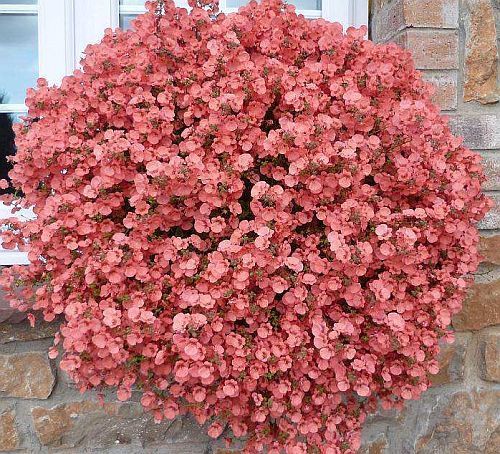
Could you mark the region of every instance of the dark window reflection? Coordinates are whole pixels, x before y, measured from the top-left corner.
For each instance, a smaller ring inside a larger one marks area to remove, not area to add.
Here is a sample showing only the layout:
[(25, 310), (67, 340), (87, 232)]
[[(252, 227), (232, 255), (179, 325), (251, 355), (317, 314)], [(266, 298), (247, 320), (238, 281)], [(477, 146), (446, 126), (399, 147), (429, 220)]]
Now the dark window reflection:
[[(14, 155), (16, 150), (15, 147), (15, 136), (13, 130), (13, 121), (12, 114), (6, 113), (0, 113), (0, 179), (5, 179), (10, 182), (8, 175), (8, 173), (12, 168), (12, 164), (8, 161), (8, 157)], [(12, 189), (10, 188), (6, 190), (0, 190), (0, 194), (4, 194), (13, 193)], [(0, 104), (4, 104), (4, 96), (0, 94)]]

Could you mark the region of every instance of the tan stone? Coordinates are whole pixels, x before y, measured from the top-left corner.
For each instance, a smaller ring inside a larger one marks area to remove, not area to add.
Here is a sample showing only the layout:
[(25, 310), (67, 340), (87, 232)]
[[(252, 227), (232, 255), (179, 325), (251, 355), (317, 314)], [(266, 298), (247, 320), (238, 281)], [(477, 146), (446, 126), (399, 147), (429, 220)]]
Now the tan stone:
[(493, 6), (490, 0), (465, 0), (466, 14), (465, 29), (466, 33), (465, 52), (465, 70), (464, 101), (478, 101), (482, 103), (494, 103), (500, 101), (500, 92), (497, 79), (498, 71), (498, 59), (497, 36)]
[(482, 230), (493, 230), (500, 229), (500, 193), (491, 193), (487, 195), (493, 202), (493, 206), (486, 215), (482, 221), (478, 223), (478, 228)]
[(458, 0), (394, 0), (380, 5), (375, 4), (373, 9), (372, 34), (376, 41), (383, 41), (393, 36), (398, 32), (406, 28), (412, 27), (458, 28)]
[(466, 337), (458, 335), (455, 341), (455, 343), (442, 345), (439, 357), (440, 370), (438, 374), (430, 376), (430, 380), (434, 386), (458, 382), (463, 379), (464, 371), (464, 364), (468, 341)]
[(500, 128), (497, 127), (500, 122), (500, 115), (482, 113), (480, 114), (466, 114), (462, 112), (460, 115), (449, 115), (449, 123), (455, 135), (463, 137), (465, 145), (472, 149), (489, 150), (496, 150), (500, 148)]
[(453, 74), (442, 73), (438, 74), (430, 74), (428, 73), (424, 74), (424, 78), (435, 87), (435, 92), (432, 98), (433, 102), (439, 105), (442, 110), (455, 110), (457, 107), (457, 75), (454, 71)]
[[(188, 454), (205, 452), (209, 438), (205, 431), (190, 418), (179, 418), (173, 421), (164, 421), (159, 424), (154, 423), (151, 414), (145, 413), (139, 403), (131, 402), (112, 402), (102, 405), (93, 401), (65, 402), (52, 408), (34, 407), (31, 412), (36, 435), (43, 446), (53, 449), (72, 449), (76, 448), (79, 452), (85, 449), (99, 450), (118, 445), (127, 446), (141, 445), (146, 447), (176, 443), (175, 453), (184, 452)], [(125, 447), (122, 452), (130, 452)]]
[(485, 449), (484, 454), (498, 454), (500, 451), (500, 425), (493, 433), (488, 441), (488, 442)]
[(493, 235), (495, 236), (481, 237), (479, 245), (480, 247), (480, 253), (482, 254), (484, 263), (488, 263), (496, 265), (500, 265), (500, 235)]
[(388, 453), (387, 448), (388, 443), (385, 435), (381, 435), (376, 440), (368, 442), (363, 444), (359, 451), (359, 454), (384, 454)]
[(480, 342), (481, 356), (481, 375), (484, 380), (496, 382), (500, 382), (500, 333), (492, 333), (483, 335)]
[(488, 191), (495, 191), (500, 190), (500, 153), (493, 151), (483, 151), (480, 153), (482, 158), (482, 163), (487, 180), (483, 184), (483, 190)]
[(416, 27), (454, 28), (458, 27), (458, 20), (459, 0), (404, 0), (404, 6), (405, 21), (407, 26)]
[(29, 352), (9, 355), (0, 355), (0, 396), (21, 398), (28, 399), (47, 399), (51, 393), (55, 383), (55, 377), (46, 353), (44, 352)]
[(16, 450), (19, 446), (19, 437), (16, 426), (15, 421), (15, 412), (12, 410), (8, 410), (0, 414), (0, 452), (6, 452)]
[[(32, 417), (36, 433), (42, 445), (53, 447), (77, 447), (82, 437), (91, 435), (91, 439), (96, 435), (95, 440), (97, 444), (97, 434), (93, 431), (106, 432), (109, 427), (109, 422), (115, 418), (127, 420), (121, 413), (124, 404), (110, 403), (103, 406), (96, 402), (90, 401), (64, 403), (49, 409), (40, 407), (32, 408)], [(127, 431), (118, 431), (112, 435), (112, 442), (118, 441), (127, 444)], [(142, 414), (139, 408), (136, 413), (128, 416), (141, 418)]]
[(453, 319), (453, 326), (458, 331), (478, 330), (492, 325), (500, 324), (500, 280), (496, 280), (489, 283), (479, 284), (475, 284), (471, 289), (468, 297), (464, 303), (462, 311)]
[(500, 391), (476, 391), (469, 392), (459, 392), (453, 395), (443, 408), (438, 409), (439, 399), (433, 408), (425, 433), (415, 440), (415, 450), (410, 451), (415, 454), (477, 454), (489, 452), (500, 453), (500, 446), (492, 447), (489, 443), (496, 442), (493, 436), (498, 429), (499, 422), (499, 409), (498, 404), (500, 397)]
[(397, 44), (411, 51), (417, 69), (458, 69), (458, 30), (442, 30), (406, 29), (394, 39)]

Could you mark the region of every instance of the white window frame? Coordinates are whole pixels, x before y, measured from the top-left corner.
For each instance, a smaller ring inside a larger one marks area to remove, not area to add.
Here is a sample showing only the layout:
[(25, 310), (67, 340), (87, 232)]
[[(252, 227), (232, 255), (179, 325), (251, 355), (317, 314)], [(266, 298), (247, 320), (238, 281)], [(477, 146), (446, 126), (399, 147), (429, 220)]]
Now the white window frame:
[[(120, 6), (119, 0), (38, 0), (38, 5), (0, 5), (0, 12), (10, 14), (38, 14), (38, 37), (39, 77), (44, 77), (51, 84), (59, 84), (64, 76), (72, 73), (78, 66), (85, 47), (91, 43), (97, 43), (101, 38), (106, 28), (118, 28), (121, 14), (135, 15), (145, 12), (144, 6)], [(323, 18), (333, 22), (340, 22), (344, 27), (368, 25), (368, 0), (322, 0), (322, 10), (299, 10), (298, 12), (309, 18)], [(20, 264), (28, 264), (27, 253), (5, 250), (0, 247), (0, 266)], [(25, 104), (0, 104), (0, 113), (21, 114), (27, 111)], [(9, 207), (0, 203), (0, 219), (12, 217)], [(30, 210), (24, 210), (14, 216), (23, 219), (34, 216)], [(221, 11), (234, 12), (237, 8), (226, 8), (226, 0), (220, 0)], [(177, 5), (188, 8), (187, 0), (178, 0)]]

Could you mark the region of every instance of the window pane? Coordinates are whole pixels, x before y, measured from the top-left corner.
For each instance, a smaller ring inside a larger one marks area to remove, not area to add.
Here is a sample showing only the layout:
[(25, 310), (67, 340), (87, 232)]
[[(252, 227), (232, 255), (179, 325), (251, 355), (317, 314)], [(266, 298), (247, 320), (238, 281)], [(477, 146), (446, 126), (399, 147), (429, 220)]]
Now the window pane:
[(137, 15), (125, 14), (120, 14), (120, 28), (124, 30), (131, 28), (131, 22), (136, 16)]
[(29, 14), (0, 14), (0, 93), (5, 94), (3, 103), (23, 104), (25, 100), (26, 89), (35, 85), (38, 77), (38, 33), (37, 16)]
[[(289, 0), (289, 3), (295, 5), (297, 9), (306, 10), (321, 10), (322, 0)], [(227, 0), (226, 5), (230, 8), (237, 8), (248, 3), (248, 0)]]
[[(289, 3), (294, 4), (298, 9), (307, 10), (321, 10), (322, 0), (289, 0)], [(226, 3), (227, 7), (232, 8), (236, 8), (246, 4), (250, 1), (248, 0), (227, 0)], [(139, 5), (141, 6), (145, 4), (145, 0), (120, 0), (120, 4), (126, 6), (135, 6)], [(181, 3), (178, 0), (177, 4)]]
[[(321, 11), (322, 7), (322, 0), (288, 0), (289, 3), (295, 5), (298, 10), (306, 10)], [(126, 13), (124, 12), (120, 14), (120, 28), (125, 30), (131, 27), (130, 22), (137, 16), (131, 13), (129, 8)], [(145, 0), (120, 0), (120, 5), (125, 7), (142, 6), (145, 4)], [(250, 0), (226, 0), (226, 8), (238, 8), (248, 3)], [(176, 0), (176, 4), (179, 6), (185, 7), (187, 2), (180, 0)], [(136, 10), (135, 7), (132, 11)]]
[(0, 0), (0, 5), (9, 4), (14, 4), (16, 5), (21, 4), (25, 4), (34, 5), (38, 3), (38, 0)]
[[(18, 118), (17, 114), (0, 113), (0, 179), (8, 179), (8, 172), (12, 169), (12, 164), (8, 162), (8, 157), (15, 154), (14, 133), (12, 129), (13, 124)], [(0, 194), (5, 194), (12, 191), (1, 189)], [(0, 95), (0, 103), (2, 101)]]

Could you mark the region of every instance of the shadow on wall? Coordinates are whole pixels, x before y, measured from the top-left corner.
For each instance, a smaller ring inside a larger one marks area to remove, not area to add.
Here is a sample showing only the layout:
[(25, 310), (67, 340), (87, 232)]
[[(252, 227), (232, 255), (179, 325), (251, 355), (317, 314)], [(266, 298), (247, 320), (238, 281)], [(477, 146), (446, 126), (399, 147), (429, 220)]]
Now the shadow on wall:
[[(0, 113), (0, 179), (5, 179), (9, 181), (8, 172), (12, 169), (12, 165), (7, 158), (14, 155), (16, 150), (15, 145), (15, 136), (13, 130), (13, 119), (11, 114), (5, 113)], [(5, 190), (0, 190), (0, 194), (5, 194), (14, 192), (10, 189)], [(0, 104), (4, 104), (5, 97), (4, 95), (0, 94)]]

